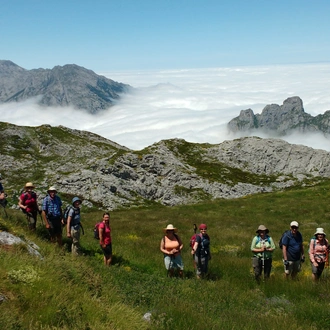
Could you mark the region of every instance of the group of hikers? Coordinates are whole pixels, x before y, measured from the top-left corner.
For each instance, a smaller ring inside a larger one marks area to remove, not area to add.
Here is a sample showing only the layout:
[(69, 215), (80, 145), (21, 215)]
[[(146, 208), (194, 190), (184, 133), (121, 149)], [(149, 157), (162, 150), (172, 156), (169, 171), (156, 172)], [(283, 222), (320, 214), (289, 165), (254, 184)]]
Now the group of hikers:
[[(80, 210), (82, 200), (78, 197), (73, 198), (69, 207), (63, 212), (61, 199), (57, 194), (57, 189), (53, 186), (49, 187), (46, 197), (42, 200), (42, 207), (39, 208), (34, 186), (32, 182), (27, 182), (17, 204), (26, 215), (30, 230), (36, 230), (37, 216), (41, 215), (43, 222), (48, 231), (52, 242), (57, 242), (59, 246), (63, 246), (62, 237), (62, 228), (66, 227), (67, 237), (72, 240), (71, 249), (73, 255), (80, 255), (80, 238), (83, 228), (81, 223)], [(291, 221), (289, 230), (285, 231), (280, 240), (279, 245), (282, 251), (285, 276), (295, 278), (301, 269), (301, 265), (305, 260), (305, 255), (302, 236), (299, 230), (299, 225), (297, 221)], [(276, 246), (266, 226), (260, 224), (251, 243), (251, 250), (253, 254), (252, 263), (255, 279), (259, 283), (262, 277), (266, 279), (270, 277), (272, 266), (272, 256)], [(177, 269), (179, 277), (183, 277), (184, 266), (181, 254), (183, 243), (177, 233), (178, 229), (169, 223), (163, 230), (165, 234), (160, 243), (160, 249), (164, 256), (164, 264), (169, 276), (174, 276)], [(200, 233), (196, 234), (197, 226), (195, 225), (195, 232), (190, 241), (190, 247), (197, 278), (204, 278), (208, 272), (208, 263), (211, 258), (210, 241), (206, 224), (200, 224), (199, 229)], [(311, 265), (313, 280), (318, 281), (328, 261), (328, 256), (330, 247), (323, 228), (317, 228), (309, 244), (308, 252)], [(95, 236), (98, 240), (104, 256), (104, 265), (110, 266), (112, 259), (112, 245), (110, 221), (110, 214), (106, 211), (97, 226)], [(2, 177), (0, 173), (0, 205), (6, 207), (6, 195), (1, 181)]]
[[(292, 221), (290, 224), (290, 229), (284, 232), (279, 242), (279, 246), (282, 250), (285, 277), (295, 278), (300, 271), (302, 263), (305, 261), (305, 255), (302, 235), (299, 230), (299, 225), (297, 221)], [(253, 254), (252, 262), (255, 278), (259, 283), (263, 274), (264, 279), (269, 278), (272, 266), (272, 255), (275, 248), (275, 244), (271, 236), (268, 235), (269, 231), (264, 225), (260, 225), (255, 233), (257, 234), (253, 239), (251, 245), (251, 250)], [(315, 281), (319, 280), (322, 273), (328, 260), (329, 249), (330, 247), (323, 228), (317, 228), (309, 243), (309, 248), (308, 252), (312, 271), (312, 279)]]
[[(82, 201), (79, 197), (73, 197), (70, 204), (63, 212), (61, 199), (57, 194), (57, 189), (53, 186), (49, 187), (47, 194), (43, 199), (41, 209), (39, 206), (36, 192), (34, 191), (35, 187), (32, 182), (27, 182), (22, 192), (19, 197), (18, 206), (26, 216), (29, 229), (34, 232), (36, 228), (38, 214), (40, 214), (42, 221), (49, 233), (51, 241), (56, 243), (60, 246), (63, 246), (62, 234), (65, 226), (67, 236), (71, 241), (71, 251), (73, 255), (77, 255), (81, 254), (80, 239), (81, 233), (84, 233), (81, 222), (80, 209)], [(103, 214), (102, 220), (98, 225), (98, 233), (97, 237), (104, 256), (104, 264), (108, 266), (111, 264), (112, 256), (111, 228), (110, 225), (110, 214), (107, 212)], [(2, 178), (0, 174), (0, 202), (6, 200), (3, 186), (1, 183)]]

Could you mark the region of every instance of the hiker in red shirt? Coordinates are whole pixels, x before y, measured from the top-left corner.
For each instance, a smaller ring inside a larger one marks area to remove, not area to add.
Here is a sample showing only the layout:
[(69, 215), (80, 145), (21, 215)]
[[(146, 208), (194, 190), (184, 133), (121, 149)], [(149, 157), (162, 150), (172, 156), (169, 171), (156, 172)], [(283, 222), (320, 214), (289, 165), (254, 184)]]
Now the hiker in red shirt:
[(30, 230), (36, 230), (37, 215), (39, 210), (39, 208), (37, 202), (37, 196), (35, 192), (32, 190), (35, 188), (32, 182), (27, 182), (24, 188), (25, 191), (20, 196), (18, 204), (21, 209), (26, 215), (28, 221), (28, 225)]

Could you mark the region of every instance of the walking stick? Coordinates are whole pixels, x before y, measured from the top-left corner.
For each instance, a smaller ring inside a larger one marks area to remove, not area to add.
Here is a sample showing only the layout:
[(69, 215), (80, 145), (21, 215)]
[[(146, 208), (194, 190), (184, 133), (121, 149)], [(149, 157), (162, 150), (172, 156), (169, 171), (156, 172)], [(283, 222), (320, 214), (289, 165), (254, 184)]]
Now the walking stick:
[(263, 239), (263, 248), (264, 248), (263, 250), (262, 263), (263, 279), (264, 281), (265, 279), (265, 268), (264, 270), (265, 263), (264, 265), (265, 259), (265, 242)]

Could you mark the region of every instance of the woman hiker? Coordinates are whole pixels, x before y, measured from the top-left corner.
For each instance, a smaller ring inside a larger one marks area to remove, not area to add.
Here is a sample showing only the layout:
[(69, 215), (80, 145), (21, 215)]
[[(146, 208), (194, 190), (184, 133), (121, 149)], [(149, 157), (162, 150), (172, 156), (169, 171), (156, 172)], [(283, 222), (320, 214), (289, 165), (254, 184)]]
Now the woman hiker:
[(176, 234), (178, 230), (171, 223), (165, 228), (163, 230), (165, 234), (160, 243), (160, 249), (164, 256), (164, 261), (165, 267), (168, 272), (168, 276), (173, 277), (175, 269), (179, 269), (179, 277), (183, 278), (183, 272), (184, 266), (181, 255), (181, 250), (183, 249), (183, 245), (182, 241), (178, 235)]
[(320, 277), (324, 269), (326, 263), (328, 259), (328, 252), (329, 246), (328, 241), (325, 237), (326, 235), (323, 228), (317, 228), (313, 238), (311, 240), (309, 246), (309, 256), (311, 264), (312, 270), (312, 277), (314, 281), (317, 281)]
[(252, 259), (252, 263), (254, 271), (255, 278), (259, 283), (263, 271), (264, 278), (269, 278), (272, 266), (272, 254), (275, 249), (275, 245), (273, 239), (268, 235), (269, 231), (264, 225), (260, 225), (256, 231), (257, 235), (253, 239), (251, 245), (251, 250), (254, 255)]
[(110, 214), (107, 212), (103, 214), (103, 218), (102, 221), (99, 226), (99, 238), (100, 246), (103, 252), (104, 256), (104, 265), (109, 266), (111, 265), (112, 257), (112, 240), (111, 235), (110, 218)]

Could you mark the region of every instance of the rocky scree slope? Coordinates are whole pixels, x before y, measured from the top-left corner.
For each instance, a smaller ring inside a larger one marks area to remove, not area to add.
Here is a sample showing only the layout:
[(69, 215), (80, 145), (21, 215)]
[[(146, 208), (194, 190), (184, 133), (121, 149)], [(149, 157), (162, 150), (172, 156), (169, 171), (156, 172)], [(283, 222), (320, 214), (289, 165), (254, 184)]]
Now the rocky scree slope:
[(259, 130), (260, 131), (279, 136), (283, 136), (292, 132), (298, 132), (302, 133), (311, 132), (321, 132), (326, 136), (330, 136), (330, 110), (326, 111), (323, 115), (321, 114), (314, 117), (304, 111), (303, 102), (299, 97), (295, 96), (285, 100), (281, 106), (274, 104), (268, 105), (263, 109), (261, 114), (254, 114), (253, 110), (249, 109), (245, 110), (241, 110), (240, 115), (229, 122), (228, 125), (229, 130), (234, 132), (255, 131)]
[(56, 66), (52, 69), (39, 69), (27, 70), (22, 68), (10, 61), (0, 60), (0, 102), (4, 103), (6, 102), (21, 101), (36, 97), (39, 105), (52, 106), (72, 106), (79, 109), (85, 109), (92, 113), (96, 113), (112, 106), (120, 98), (120, 94), (126, 93), (132, 90), (131, 86), (113, 81), (102, 76), (96, 74), (92, 71), (76, 65), (72, 64), (61, 66)]
[(111, 210), (120, 208), (157, 203), (164, 205), (175, 205), (199, 202), (206, 199), (225, 198), (236, 198), (251, 194), (274, 191), (295, 185), (313, 184), (319, 181), (330, 177), (330, 153), (322, 150), (317, 150), (301, 145), (292, 145), (279, 139), (243, 138), (214, 145), (190, 143), (180, 139), (165, 140), (154, 144), (140, 151), (133, 151), (92, 133), (70, 129), (62, 126), (56, 127), (45, 125), (38, 127), (22, 127), (0, 122), (0, 134), (1, 172), (4, 178), (3, 182), (9, 195), (9, 199), (15, 204), (22, 188), (27, 181), (31, 181), (36, 185), (39, 196), (43, 198), (49, 185), (54, 185), (67, 202), (74, 195), (80, 196), (86, 205), (106, 208)]

